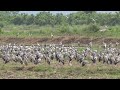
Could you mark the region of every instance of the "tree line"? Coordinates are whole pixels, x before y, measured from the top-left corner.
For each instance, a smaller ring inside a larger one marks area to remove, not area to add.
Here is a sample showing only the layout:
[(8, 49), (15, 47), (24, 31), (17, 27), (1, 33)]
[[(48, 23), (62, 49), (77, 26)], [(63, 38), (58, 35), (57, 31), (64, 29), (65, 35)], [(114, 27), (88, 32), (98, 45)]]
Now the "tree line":
[(56, 25), (67, 25), (65, 24), (72, 25), (81, 25), (85, 24), (87, 25), (91, 24), (106, 25), (114, 26), (115, 25), (119, 25), (120, 23), (120, 12), (110, 13), (98, 13), (95, 11), (79, 11), (75, 13), (70, 13), (72, 14), (65, 15), (61, 13), (53, 14), (52, 13), (43, 11), (44, 12), (39, 12), (39, 13), (35, 15), (33, 14), (20, 13), (19, 11), (0, 11), (0, 27), (4, 27), (3, 26), (8, 24), (21, 25), (37, 25), (41, 26), (50, 25), (54, 27)]

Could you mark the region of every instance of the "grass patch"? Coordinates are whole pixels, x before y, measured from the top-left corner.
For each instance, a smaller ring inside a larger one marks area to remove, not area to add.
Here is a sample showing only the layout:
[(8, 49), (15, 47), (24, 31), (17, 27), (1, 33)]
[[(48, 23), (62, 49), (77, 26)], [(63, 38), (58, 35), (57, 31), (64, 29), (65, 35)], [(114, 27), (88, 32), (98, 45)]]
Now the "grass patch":
[(100, 32), (99, 29), (100, 26), (98, 25), (71, 25), (73, 26), (67, 25), (57, 25), (53, 27), (49, 26), (50, 25), (45, 26), (29, 25), (25, 26), (27, 25), (7, 25), (3, 27), (2, 30), (1, 36), (12, 36), (16, 37), (19, 32), (19, 37), (38, 37), (49, 36), (50, 38), (51, 34), (51, 32), (54, 36), (58, 36), (73, 35), (78, 35), (82, 37), (106, 37), (119, 38), (120, 36), (120, 26), (116, 25), (118, 26), (109, 26), (108, 30), (104, 31), (105, 32)]
[[(17, 64), (13, 62), (9, 63), (5, 65), (4, 66), (4, 70), (3, 67), (3, 62), (0, 61), (0, 70), (1, 70), (0, 74), (0, 78), (24, 78), (22, 79), (30, 78), (28, 79), (32, 78), (36, 78), (34, 79), (41, 78), (46, 78), (50, 79), (51, 78), (56, 79), (54, 78), (59, 79), (69, 79), (67, 78), (75, 79), (73, 78), (78, 79), (84, 79), (82, 78), (86, 79), (93, 78), (97, 79), (102, 78), (108, 79), (113, 78), (113, 79), (120, 78), (120, 67), (118, 64), (117, 66), (104, 64), (104, 65), (101, 63), (97, 63), (97, 65), (92, 65), (83, 67), (79, 64), (76, 63), (78, 62), (73, 61), (73, 66), (70, 66), (66, 63), (64, 66), (62, 65), (59, 66), (57, 62), (53, 63), (52, 61), (52, 64), (50, 66), (48, 65), (44, 62), (41, 64), (37, 65), (29, 64), (28, 66), (24, 66), (24, 69), (23, 66), (18, 63)], [(17, 70), (20, 69), (22, 70)]]

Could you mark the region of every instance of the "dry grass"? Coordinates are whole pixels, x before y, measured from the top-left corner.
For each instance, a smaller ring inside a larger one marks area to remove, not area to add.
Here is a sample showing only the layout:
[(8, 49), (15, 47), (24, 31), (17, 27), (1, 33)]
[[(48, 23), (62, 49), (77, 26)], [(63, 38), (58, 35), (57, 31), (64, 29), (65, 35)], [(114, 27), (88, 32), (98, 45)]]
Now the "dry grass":
[(5, 65), (4, 65), (2, 61), (0, 63), (0, 78), (3, 79), (113, 79), (111, 78), (116, 79), (120, 78), (120, 65), (115, 66), (113, 65), (108, 65), (104, 64), (104, 65), (101, 63), (96, 64), (98, 65), (91, 65), (83, 67), (81, 65), (74, 61), (72, 62), (73, 64), (73, 66), (69, 66), (67, 62), (66, 62), (64, 66), (63, 65), (58, 63), (59, 62), (52, 61), (51, 65), (49, 65), (45, 62), (42, 62), (42, 63), (38, 65), (34, 65), (31, 63), (27, 66), (19, 65), (21, 64), (17, 63), (11, 62)]

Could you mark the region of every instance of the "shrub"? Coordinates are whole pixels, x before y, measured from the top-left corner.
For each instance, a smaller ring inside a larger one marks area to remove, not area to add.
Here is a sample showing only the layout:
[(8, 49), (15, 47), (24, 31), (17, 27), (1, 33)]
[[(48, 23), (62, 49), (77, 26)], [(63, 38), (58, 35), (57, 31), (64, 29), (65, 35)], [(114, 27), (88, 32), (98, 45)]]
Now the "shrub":
[(0, 29), (0, 34), (4, 33), (3, 32), (1, 28)]
[(62, 26), (60, 30), (61, 33), (69, 33), (69, 27), (67, 26)]
[(0, 28), (3, 28), (4, 26), (4, 24), (0, 22)]
[(90, 24), (86, 29), (86, 31), (91, 32), (95, 32), (99, 31), (100, 28), (99, 25), (95, 24)]

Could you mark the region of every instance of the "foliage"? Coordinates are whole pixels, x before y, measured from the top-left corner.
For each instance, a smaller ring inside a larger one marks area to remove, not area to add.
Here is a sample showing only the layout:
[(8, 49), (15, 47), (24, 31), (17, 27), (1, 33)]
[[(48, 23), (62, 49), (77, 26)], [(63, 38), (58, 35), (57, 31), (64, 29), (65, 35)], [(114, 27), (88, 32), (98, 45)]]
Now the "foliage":
[(51, 14), (53, 13), (42, 11), (44, 12), (41, 12), (36, 15), (31, 14), (31, 15), (23, 13), (19, 13), (19, 11), (0, 11), (0, 18), (1, 22), (5, 22), (10, 24), (19, 25), (37, 25), (41, 26), (50, 25), (53, 27), (55, 26), (53, 25), (62, 25), (66, 24), (73, 25), (80, 25), (87, 24), (85, 25), (94, 24), (96, 23), (103, 26), (104, 25), (112, 26), (119, 25), (120, 25), (120, 12), (112, 13), (96, 13), (96, 11), (79, 11), (75, 13), (73, 13), (66, 15), (61, 14), (63, 13), (59, 13), (55, 15)]
[[(83, 36), (91, 36), (100, 37), (104, 36), (115, 37), (119, 37), (120, 32), (119, 28), (120, 22), (120, 12), (114, 13), (97, 13), (94, 11), (79, 11), (75, 13), (67, 14), (69, 15), (64, 15), (61, 13), (54, 15), (52, 13), (44, 11), (45, 12), (41, 12), (36, 15), (31, 14), (19, 13), (19, 11), (0, 11), (0, 28), (4, 31), (2, 35), (11, 35), (16, 36), (16, 35), (19, 31), (21, 37), (22, 36), (27, 36), (30, 34), (32, 34), (32, 36), (50, 36), (52, 32), (55, 36), (62, 35), (74, 35), (72, 34)], [(104, 32), (99, 32), (100, 25), (101, 26), (106, 26), (104, 25), (108, 26), (108, 30)]]
[(85, 25), (86, 24), (82, 25), (71, 25), (73, 26), (69, 25), (56, 25), (53, 27), (50, 25), (43, 26), (35, 25), (8, 25), (3, 27), (2, 30), (3, 33), (0, 35), (5, 36), (13, 36), (13, 37), (17, 35), (17, 33), (21, 33), (19, 35), (19, 37), (30, 37), (30, 33), (31, 35), (31, 37), (49, 37), (51, 36), (51, 32), (54, 36), (59, 36), (72, 35), (76, 35), (84, 37), (107, 37), (116, 38), (120, 38), (120, 28), (119, 30), (120, 26), (119, 25), (113, 26), (109, 26), (107, 30), (103, 32), (98, 31), (99, 27), (99, 25), (94, 25), (96, 26), (92, 25), (93, 26), (89, 25)]
[(0, 29), (4, 27), (4, 23), (0, 22)]
[(94, 24), (90, 24), (86, 29), (86, 31), (91, 32), (95, 32), (99, 31), (100, 27), (99, 29), (99, 25)]

